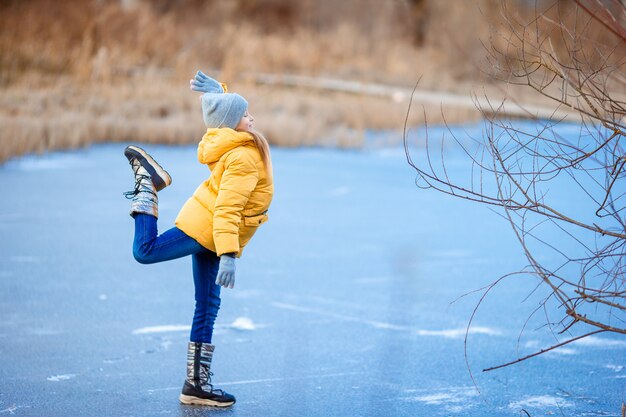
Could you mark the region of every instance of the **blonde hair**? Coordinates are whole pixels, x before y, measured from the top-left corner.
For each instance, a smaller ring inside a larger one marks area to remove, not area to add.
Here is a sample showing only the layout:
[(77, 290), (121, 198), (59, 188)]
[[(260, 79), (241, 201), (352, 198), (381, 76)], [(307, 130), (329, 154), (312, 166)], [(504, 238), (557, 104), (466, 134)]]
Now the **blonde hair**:
[(265, 167), (266, 171), (267, 177), (271, 179), (273, 175), (272, 165), (269, 144), (267, 140), (260, 132), (256, 131), (246, 131), (251, 135), (256, 146), (259, 151)]

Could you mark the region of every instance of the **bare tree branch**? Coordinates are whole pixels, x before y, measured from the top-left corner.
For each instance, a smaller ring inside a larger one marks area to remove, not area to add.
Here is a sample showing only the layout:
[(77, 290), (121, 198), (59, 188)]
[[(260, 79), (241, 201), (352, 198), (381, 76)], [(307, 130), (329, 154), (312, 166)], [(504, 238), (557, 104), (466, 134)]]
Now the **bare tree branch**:
[[(519, 272), (538, 277), (547, 294), (530, 316), (543, 309), (546, 324), (554, 336), (567, 333), (573, 336), (569, 340), (506, 364), (486, 369), (491, 370), (522, 361), (584, 337), (602, 332), (626, 334), (626, 139), (626, 8), (621, 1), (577, 0), (571, 4), (555, 0), (541, 10), (537, 4), (533, 15), (529, 20), (503, 0), (502, 7), (503, 25), (485, 45), (488, 63), (495, 78), (510, 84), (525, 85), (553, 103), (553, 116), (566, 107), (579, 115), (579, 125), (568, 126), (566, 134), (561, 132), (558, 117), (542, 120), (527, 113), (533, 124), (504, 120), (504, 103), (474, 96), (474, 103), (484, 116), (485, 124), (481, 137), (464, 138), (447, 125), (448, 133), (467, 158), (470, 174), (457, 179), (447, 167), (448, 160), (443, 142), (434, 147), (426, 124), (424, 161), (412, 156), (405, 124), (405, 150), (408, 162), (417, 172), (416, 184), (459, 198), (484, 204), (496, 210), (507, 220), (528, 262), (528, 267)], [(557, 195), (564, 190), (577, 197), (576, 203), (567, 205)], [(506, 275), (485, 288), (476, 309), (496, 284), (502, 284)], [(549, 317), (554, 310), (561, 316), (555, 320)], [(508, 101), (517, 103), (516, 97), (507, 97)], [(469, 322), (468, 329), (475, 315), (474, 309)]]

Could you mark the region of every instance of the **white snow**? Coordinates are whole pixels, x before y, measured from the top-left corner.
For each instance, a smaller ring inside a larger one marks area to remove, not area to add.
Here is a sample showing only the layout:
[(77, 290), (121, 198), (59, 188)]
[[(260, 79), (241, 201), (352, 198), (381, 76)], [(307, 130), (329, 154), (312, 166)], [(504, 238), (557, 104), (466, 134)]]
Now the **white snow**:
[[(410, 402), (419, 402), (427, 405), (440, 406), (447, 412), (452, 413), (458, 413), (467, 410), (475, 405), (474, 397), (478, 395), (477, 391), (473, 388), (462, 387), (460, 388), (454, 387), (456, 388), (450, 388), (440, 392), (431, 393), (426, 395), (422, 395), (403, 397), (400, 399)], [(404, 391), (408, 392), (409, 390)]]
[(466, 332), (470, 334), (481, 334), (491, 336), (495, 336), (503, 334), (498, 330), (487, 327), (475, 326), (471, 326), (468, 332), (466, 328), (449, 329), (435, 330), (417, 330), (416, 333), (421, 336), (439, 336), (447, 338), (460, 338), (465, 336)]
[(124, 361), (129, 359), (128, 355), (123, 357), (120, 357), (107, 359), (103, 359), (102, 363), (103, 362), (105, 364), (112, 364)]
[(538, 396), (531, 396), (527, 397), (522, 400), (510, 403), (508, 407), (513, 409), (526, 408), (538, 408), (542, 409), (549, 408), (561, 408), (572, 407), (573, 405), (572, 403), (567, 401), (562, 398), (548, 395), (542, 395)]
[(330, 317), (341, 320), (355, 322), (371, 326), (375, 328), (392, 330), (411, 331), (411, 328), (406, 326), (396, 325), (389, 323), (369, 320), (338, 313), (333, 313), (332, 311), (324, 310), (320, 310), (304, 307), (278, 302), (274, 302), (272, 305), (279, 308), (322, 316)]
[[(317, 374), (296, 376), (256, 379), (230, 381), (220, 382), (219, 385), (222, 386), (244, 385), (253, 384), (263, 384), (275, 382), (292, 381), (326, 378), (333, 378), (348, 377), (363, 374), (360, 372), (337, 372), (339, 373), (323, 374)], [(173, 386), (169, 387), (157, 388), (146, 390), (150, 394), (167, 391), (176, 391), (180, 390), (180, 386)]]
[[(399, 331), (404, 331), (422, 336), (438, 336), (451, 339), (464, 337), (466, 333), (466, 328), (432, 330), (416, 329), (409, 326), (395, 324), (386, 322), (364, 319), (353, 316), (338, 313), (334, 313), (330, 310), (321, 310), (284, 303), (278, 302), (274, 302), (272, 305), (279, 308), (322, 316), (330, 317), (341, 320), (355, 322), (367, 325), (379, 329)], [(469, 331), (470, 334), (480, 334), (492, 336), (496, 336), (502, 334), (499, 330), (487, 327), (476, 326), (472, 326)]]
[(21, 408), (31, 408), (31, 406), (25, 405), (27, 406), (23, 406), (14, 404), (9, 407), (1, 410), (0, 409), (0, 414), (8, 413), (10, 415), (14, 415), (17, 410)]
[(139, 328), (132, 331), (132, 334), (147, 334), (162, 333), (173, 332), (186, 331), (190, 331), (191, 327), (190, 325), (161, 325), (157, 326), (152, 326)]
[[(132, 334), (138, 335), (143, 334), (170, 333), (171, 332), (186, 332), (190, 331), (191, 327), (190, 325), (158, 325), (156, 326), (151, 326), (139, 328), (132, 331)], [(214, 335), (220, 333), (220, 329), (226, 328), (238, 330), (246, 330), (248, 331), (255, 330), (260, 327), (253, 322), (249, 317), (240, 317), (235, 319), (233, 323), (227, 326), (221, 325), (215, 325)]]
[(438, 393), (440, 394), (435, 394), (417, 397), (414, 398), (415, 400), (423, 402), (427, 404), (432, 404), (436, 405), (441, 404), (444, 402), (447, 402), (453, 399), (452, 395), (451, 395), (447, 393)]
[(63, 375), (58, 375), (47, 377), (47, 379), (48, 381), (57, 382), (71, 379), (76, 377), (78, 375), (74, 374), (61, 374)]
[(622, 340), (618, 340), (598, 337), (596, 336), (588, 336), (588, 337), (572, 342), (572, 344), (589, 347), (626, 347), (626, 341)]
[(530, 340), (525, 342), (524, 347), (529, 348), (537, 348), (540, 344), (539, 340)]
[[(626, 341), (590, 336), (576, 341), (566, 346), (557, 348), (547, 353), (551, 354), (572, 355), (580, 353), (580, 349), (576, 349), (568, 346), (574, 346), (580, 348), (617, 348), (626, 347)], [(538, 340), (530, 340), (525, 342), (524, 347), (535, 350), (550, 348), (550, 343), (542, 343)]]
[(245, 330), (250, 331), (255, 330), (258, 328), (256, 326), (250, 318), (246, 317), (239, 317), (229, 326), (233, 329), (238, 330)]
[(565, 347), (562, 347), (558, 348), (548, 352), (548, 354), (565, 355), (574, 355), (579, 353), (578, 350), (570, 348)]

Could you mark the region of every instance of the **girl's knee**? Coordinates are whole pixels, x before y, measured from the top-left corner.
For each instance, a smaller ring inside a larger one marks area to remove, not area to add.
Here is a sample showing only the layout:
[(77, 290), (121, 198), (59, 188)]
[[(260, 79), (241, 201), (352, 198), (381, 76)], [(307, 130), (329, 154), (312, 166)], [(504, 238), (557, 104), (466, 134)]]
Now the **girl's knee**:
[(154, 260), (150, 253), (150, 250), (144, 245), (140, 245), (142, 246), (137, 246), (133, 247), (133, 255), (136, 261), (142, 264), (149, 264), (154, 263)]

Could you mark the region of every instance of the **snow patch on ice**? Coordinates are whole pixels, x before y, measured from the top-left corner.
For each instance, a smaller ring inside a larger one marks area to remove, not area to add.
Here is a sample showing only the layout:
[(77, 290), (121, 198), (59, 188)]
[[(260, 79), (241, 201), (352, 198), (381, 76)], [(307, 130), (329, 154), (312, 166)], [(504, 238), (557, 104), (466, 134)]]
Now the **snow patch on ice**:
[[(410, 332), (422, 336), (437, 336), (454, 339), (463, 337), (466, 333), (466, 328), (435, 330), (429, 330), (417, 329), (407, 326), (390, 323), (364, 319), (357, 317), (343, 314), (335, 313), (329, 310), (321, 310), (298, 306), (286, 303), (278, 302), (274, 302), (270, 305), (283, 309), (313, 314), (321, 316), (330, 317), (346, 321), (355, 322), (371, 326), (378, 329)], [(481, 334), (493, 336), (500, 335), (500, 331), (488, 327), (472, 326), (469, 331), (470, 334)]]
[(454, 398), (451, 394), (445, 393), (438, 393), (440, 394), (435, 394), (417, 397), (414, 397), (415, 400), (426, 403), (427, 404), (432, 404), (437, 405), (451, 400)]
[(524, 347), (529, 348), (537, 348), (540, 344), (541, 343), (537, 340), (530, 340), (526, 342), (525, 341)]
[(560, 408), (573, 407), (573, 404), (561, 398), (548, 395), (542, 395), (538, 396), (529, 396), (522, 400), (509, 403), (509, 408), (513, 409), (526, 408), (539, 408), (543, 409), (548, 408), (554, 408), (552, 407)]
[[(325, 378), (335, 378), (347, 376), (362, 375), (362, 372), (340, 372), (342, 373), (321, 374), (307, 375), (275, 378), (257, 379), (232, 381), (220, 382), (219, 385), (222, 386), (244, 385), (251, 384), (264, 384), (274, 382), (294, 381)], [(180, 386), (172, 386), (170, 387), (156, 388), (147, 390), (147, 394), (151, 394), (168, 391), (175, 391), (180, 390)]]
[(158, 326), (152, 326), (139, 328), (132, 331), (132, 334), (147, 334), (162, 333), (173, 332), (186, 331), (190, 331), (191, 326), (187, 325), (162, 325)]
[[(580, 348), (585, 347), (596, 347), (611, 348), (626, 347), (626, 341), (589, 336), (571, 343), (569, 346), (576, 346)], [(554, 354), (571, 355), (580, 353), (580, 349), (576, 349), (569, 347), (560, 347), (546, 353)], [(538, 340), (530, 340), (524, 343), (524, 347), (535, 350), (546, 349), (551, 345), (543, 344)]]
[(427, 405), (442, 406), (447, 412), (458, 413), (466, 410), (472, 407), (475, 403), (472, 399), (479, 394), (477, 392), (474, 388), (453, 388), (445, 391), (424, 395), (411, 396), (400, 398), (403, 400), (410, 402), (420, 402)]
[(7, 408), (0, 410), (0, 414), (8, 413), (10, 415), (14, 415), (17, 410), (21, 408), (29, 408), (32, 406), (21, 406), (14, 404), (13, 405)]
[(595, 347), (626, 347), (626, 341), (604, 338), (593, 336), (589, 336), (571, 343), (580, 346)]
[(76, 377), (78, 375), (74, 374), (61, 374), (63, 375), (58, 375), (47, 377), (47, 379), (48, 381), (57, 382), (71, 379)]
[(280, 302), (273, 302), (271, 305), (278, 308), (284, 309), (317, 315), (326, 317), (330, 317), (346, 321), (355, 322), (371, 326), (375, 328), (404, 331), (411, 331), (411, 328), (406, 326), (396, 325), (389, 323), (369, 320), (347, 315), (335, 313), (328, 310), (320, 310), (308, 308)]
[(123, 356), (125, 357), (120, 357), (107, 359), (103, 359), (103, 363), (106, 364), (112, 364), (121, 362), (129, 359), (129, 356)]
[(575, 349), (565, 347), (561, 347), (548, 352), (547, 351), (548, 354), (565, 355), (574, 355), (580, 353)]
[(237, 330), (252, 331), (257, 329), (257, 327), (250, 318), (246, 317), (239, 317), (229, 326), (233, 329)]
[(450, 329), (436, 330), (417, 330), (416, 333), (421, 336), (439, 336), (447, 338), (458, 338), (465, 337), (466, 333), (473, 334), (481, 334), (485, 335), (494, 336), (501, 335), (501, 331), (487, 327), (474, 326), (470, 327), (469, 331), (465, 328)]

